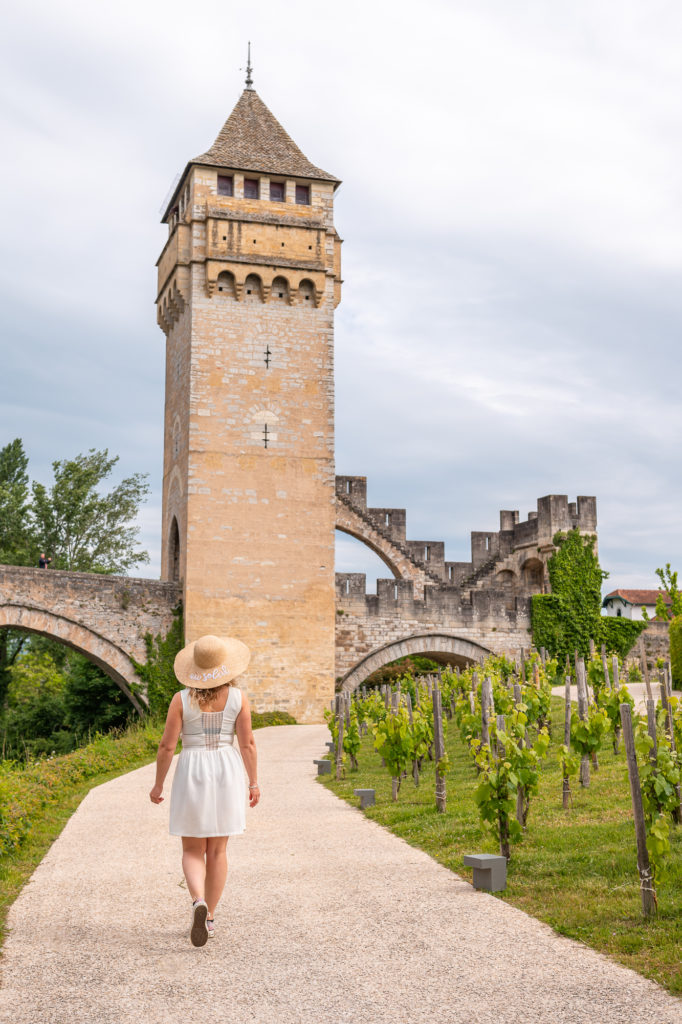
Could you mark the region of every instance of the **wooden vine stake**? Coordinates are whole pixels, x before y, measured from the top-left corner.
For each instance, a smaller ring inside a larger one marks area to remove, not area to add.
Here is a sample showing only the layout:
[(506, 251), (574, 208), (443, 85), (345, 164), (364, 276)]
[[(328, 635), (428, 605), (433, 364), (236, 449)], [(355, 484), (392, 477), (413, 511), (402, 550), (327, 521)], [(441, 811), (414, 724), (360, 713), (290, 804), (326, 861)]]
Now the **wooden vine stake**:
[(340, 781), (342, 777), (343, 765), (343, 746), (344, 718), (343, 699), (340, 693), (336, 699), (336, 714), (338, 730), (338, 736), (336, 752), (336, 780)]
[[(524, 827), (527, 816), (527, 812), (525, 788), (521, 782), (517, 786), (516, 816), (519, 823)], [(520, 684), (516, 681), (513, 686), (515, 703), (518, 707), (522, 702), (522, 693)], [(527, 739), (520, 738), (520, 746), (524, 747), (524, 741), (527, 745)]]
[(630, 704), (624, 703), (619, 706), (625, 747), (633, 809), (637, 850), (637, 857), (643, 913), (646, 919), (655, 914), (657, 906), (656, 894), (654, 890), (646, 842), (646, 831), (642, 799), (632, 726), (631, 709)]
[[(498, 809), (498, 818), (500, 845), (500, 854), (508, 860), (510, 859), (510, 846), (509, 823), (507, 813)], [(498, 715), (496, 718), (496, 729), (497, 733), (504, 733), (506, 726), (504, 715)], [(498, 762), (504, 761), (505, 757), (505, 746), (498, 741), (496, 742)]]
[(653, 741), (653, 745), (650, 751), (650, 760), (654, 767), (657, 765), (657, 729), (655, 703), (654, 699), (647, 699), (646, 703), (647, 719), (647, 728), (648, 734)]
[[(400, 778), (392, 775), (392, 801), (397, 801), (400, 782)], [(392, 694), (391, 705), (389, 711), (389, 715), (395, 715), (398, 707), (397, 698), (398, 694)]]
[[(564, 744), (570, 752), (571, 699), (571, 691), (570, 693), (571, 681), (570, 676), (565, 675), (565, 706), (564, 729)], [(566, 810), (570, 809), (572, 805), (572, 796), (570, 786), (570, 779), (566, 767), (566, 762), (562, 761), (563, 788), (563, 809)]]
[[(581, 659), (577, 659), (577, 677), (576, 681), (577, 685), (578, 715), (581, 721), (588, 722), (588, 709), (585, 680), (584, 675), (584, 664)], [(589, 755), (584, 754), (581, 756), (580, 773), (580, 784), (585, 788), (589, 787), (590, 783), (590, 762)]]
[[(612, 658), (612, 663), (613, 685), (614, 691), (617, 692), (620, 687), (618, 658), (614, 655)], [(614, 753), (618, 754), (619, 750), (621, 727), (617, 723), (614, 727), (613, 747)]]
[(489, 723), (492, 715), (494, 715), (494, 702), (492, 688), (492, 682), (490, 677), (485, 677), (481, 685), (481, 712), (482, 728), (481, 739), (482, 745), (490, 746), (490, 738)]
[[(661, 701), (666, 714), (666, 724), (671, 751), (676, 752), (676, 746), (674, 728), (674, 723), (668, 696), (668, 690), (665, 677), (660, 683), (660, 691)], [(675, 824), (682, 824), (682, 791), (679, 783), (675, 786), (677, 798), (677, 805), (672, 812), (672, 817)]]
[(647, 696), (647, 700), (652, 700), (653, 696), (651, 687), (646, 649), (643, 638), (640, 635), (640, 643), (639, 643), (641, 667), (646, 689)]
[(606, 654), (606, 648), (605, 644), (602, 644), (601, 649), (601, 658), (604, 677), (604, 686), (608, 691), (611, 687), (611, 681), (609, 676), (607, 655)]
[(445, 776), (439, 772), (438, 765), (444, 755), (445, 750), (444, 745), (442, 710), (442, 700), (439, 686), (434, 684), (432, 694), (434, 725), (434, 751), (436, 764), (435, 787), (436, 808), (439, 813), (446, 813), (446, 791)]

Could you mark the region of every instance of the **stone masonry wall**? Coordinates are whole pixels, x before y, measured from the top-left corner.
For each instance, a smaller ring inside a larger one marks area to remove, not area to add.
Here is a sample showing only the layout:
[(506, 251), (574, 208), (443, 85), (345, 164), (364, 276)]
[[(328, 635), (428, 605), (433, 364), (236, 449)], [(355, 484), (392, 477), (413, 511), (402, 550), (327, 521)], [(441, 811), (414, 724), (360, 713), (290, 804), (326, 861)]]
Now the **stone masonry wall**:
[(356, 592), (345, 593), (343, 582), (346, 576), (351, 575), (359, 582), (362, 574), (343, 574), (337, 586), (336, 643), (336, 674), (337, 682), (361, 659), (386, 643), (413, 635), (427, 633), (444, 633), (473, 642), (497, 654), (507, 653), (513, 658), (531, 645), (530, 628), (530, 606), (528, 600), (518, 600), (516, 610), (504, 610), (504, 595), (487, 592), (473, 592), (471, 601), (462, 601), (457, 590), (428, 588), (422, 600), (414, 600), (412, 585), (409, 581), (377, 580), (377, 596)]

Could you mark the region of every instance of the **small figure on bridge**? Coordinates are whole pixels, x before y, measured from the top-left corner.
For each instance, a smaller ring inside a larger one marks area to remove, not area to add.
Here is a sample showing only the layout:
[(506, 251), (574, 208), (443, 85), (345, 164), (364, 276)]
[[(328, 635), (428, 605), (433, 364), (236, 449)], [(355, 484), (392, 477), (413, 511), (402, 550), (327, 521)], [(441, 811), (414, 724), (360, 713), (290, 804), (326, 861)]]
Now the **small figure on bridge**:
[(46, 557), (45, 553), (41, 553), (39, 559), (39, 568), (47, 568), (52, 561), (52, 557)]
[[(206, 635), (186, 647), (175, 656), (174, 669), (176, 677), (186, 688), (175, 694), (170, 703), (164, 733), (158, 748), (156, 782), (150, 793), (150, 800), (157, 805), (163, 801), (163, 785), (181, 734), (182, 744), (171, 791), (169, 832), (182, 838), (182, 864), (188, 890), (193, 900), (190, 937), (193, 946), (203, 946), (214, 933), (214, 912), (224, 890), (227, 873), (226, 847), (229, 836), (245, 832), (245, 768), (248, 775), (249, 805), (255, 807), (260, 797), (257, 775), (257, 756), (248, 698), (232, 681), (249, 666), (250, 650), (239, 640)], [(232, 745), (236, 733), (239, 751)]]

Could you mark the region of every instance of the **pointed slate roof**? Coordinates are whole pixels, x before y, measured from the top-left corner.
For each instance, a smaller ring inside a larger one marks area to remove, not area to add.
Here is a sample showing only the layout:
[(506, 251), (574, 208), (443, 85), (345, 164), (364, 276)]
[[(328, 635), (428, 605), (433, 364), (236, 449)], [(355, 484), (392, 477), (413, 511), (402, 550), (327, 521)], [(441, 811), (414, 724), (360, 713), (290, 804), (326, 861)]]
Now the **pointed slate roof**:
[(305, 156), (253, 89), (246, 88), (241, 96), (210, 149), (205, 153), (195, 158), (191, 163), (232, 168), (242, 170), (324, 180), (338, 183), (338, 179), (312, 164)]

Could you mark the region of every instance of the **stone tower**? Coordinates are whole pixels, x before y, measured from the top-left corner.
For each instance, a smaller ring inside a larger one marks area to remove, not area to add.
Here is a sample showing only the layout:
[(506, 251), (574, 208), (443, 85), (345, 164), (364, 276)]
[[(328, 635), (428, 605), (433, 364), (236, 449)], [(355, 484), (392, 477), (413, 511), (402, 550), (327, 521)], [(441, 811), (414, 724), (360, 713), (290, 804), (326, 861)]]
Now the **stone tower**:
[(301, 721), (317, 721), (334, 690), (334, 531), (333, 313), (340, 298), (340, 241), (333, 224), (333, 198), (339, 181), (309, 162), (252, 88), (249, 75), (244, 92), (209, 150), (186, 165), (163, 216), (170, 234), (158, 262), (158, 321), (167, 337), (162, 543), (162, 578), (183, 581), (186, 639), (209, 633), (237, 636), (252, 648), (252, 663), (241, 683), (258, 709), (282, 708)]

